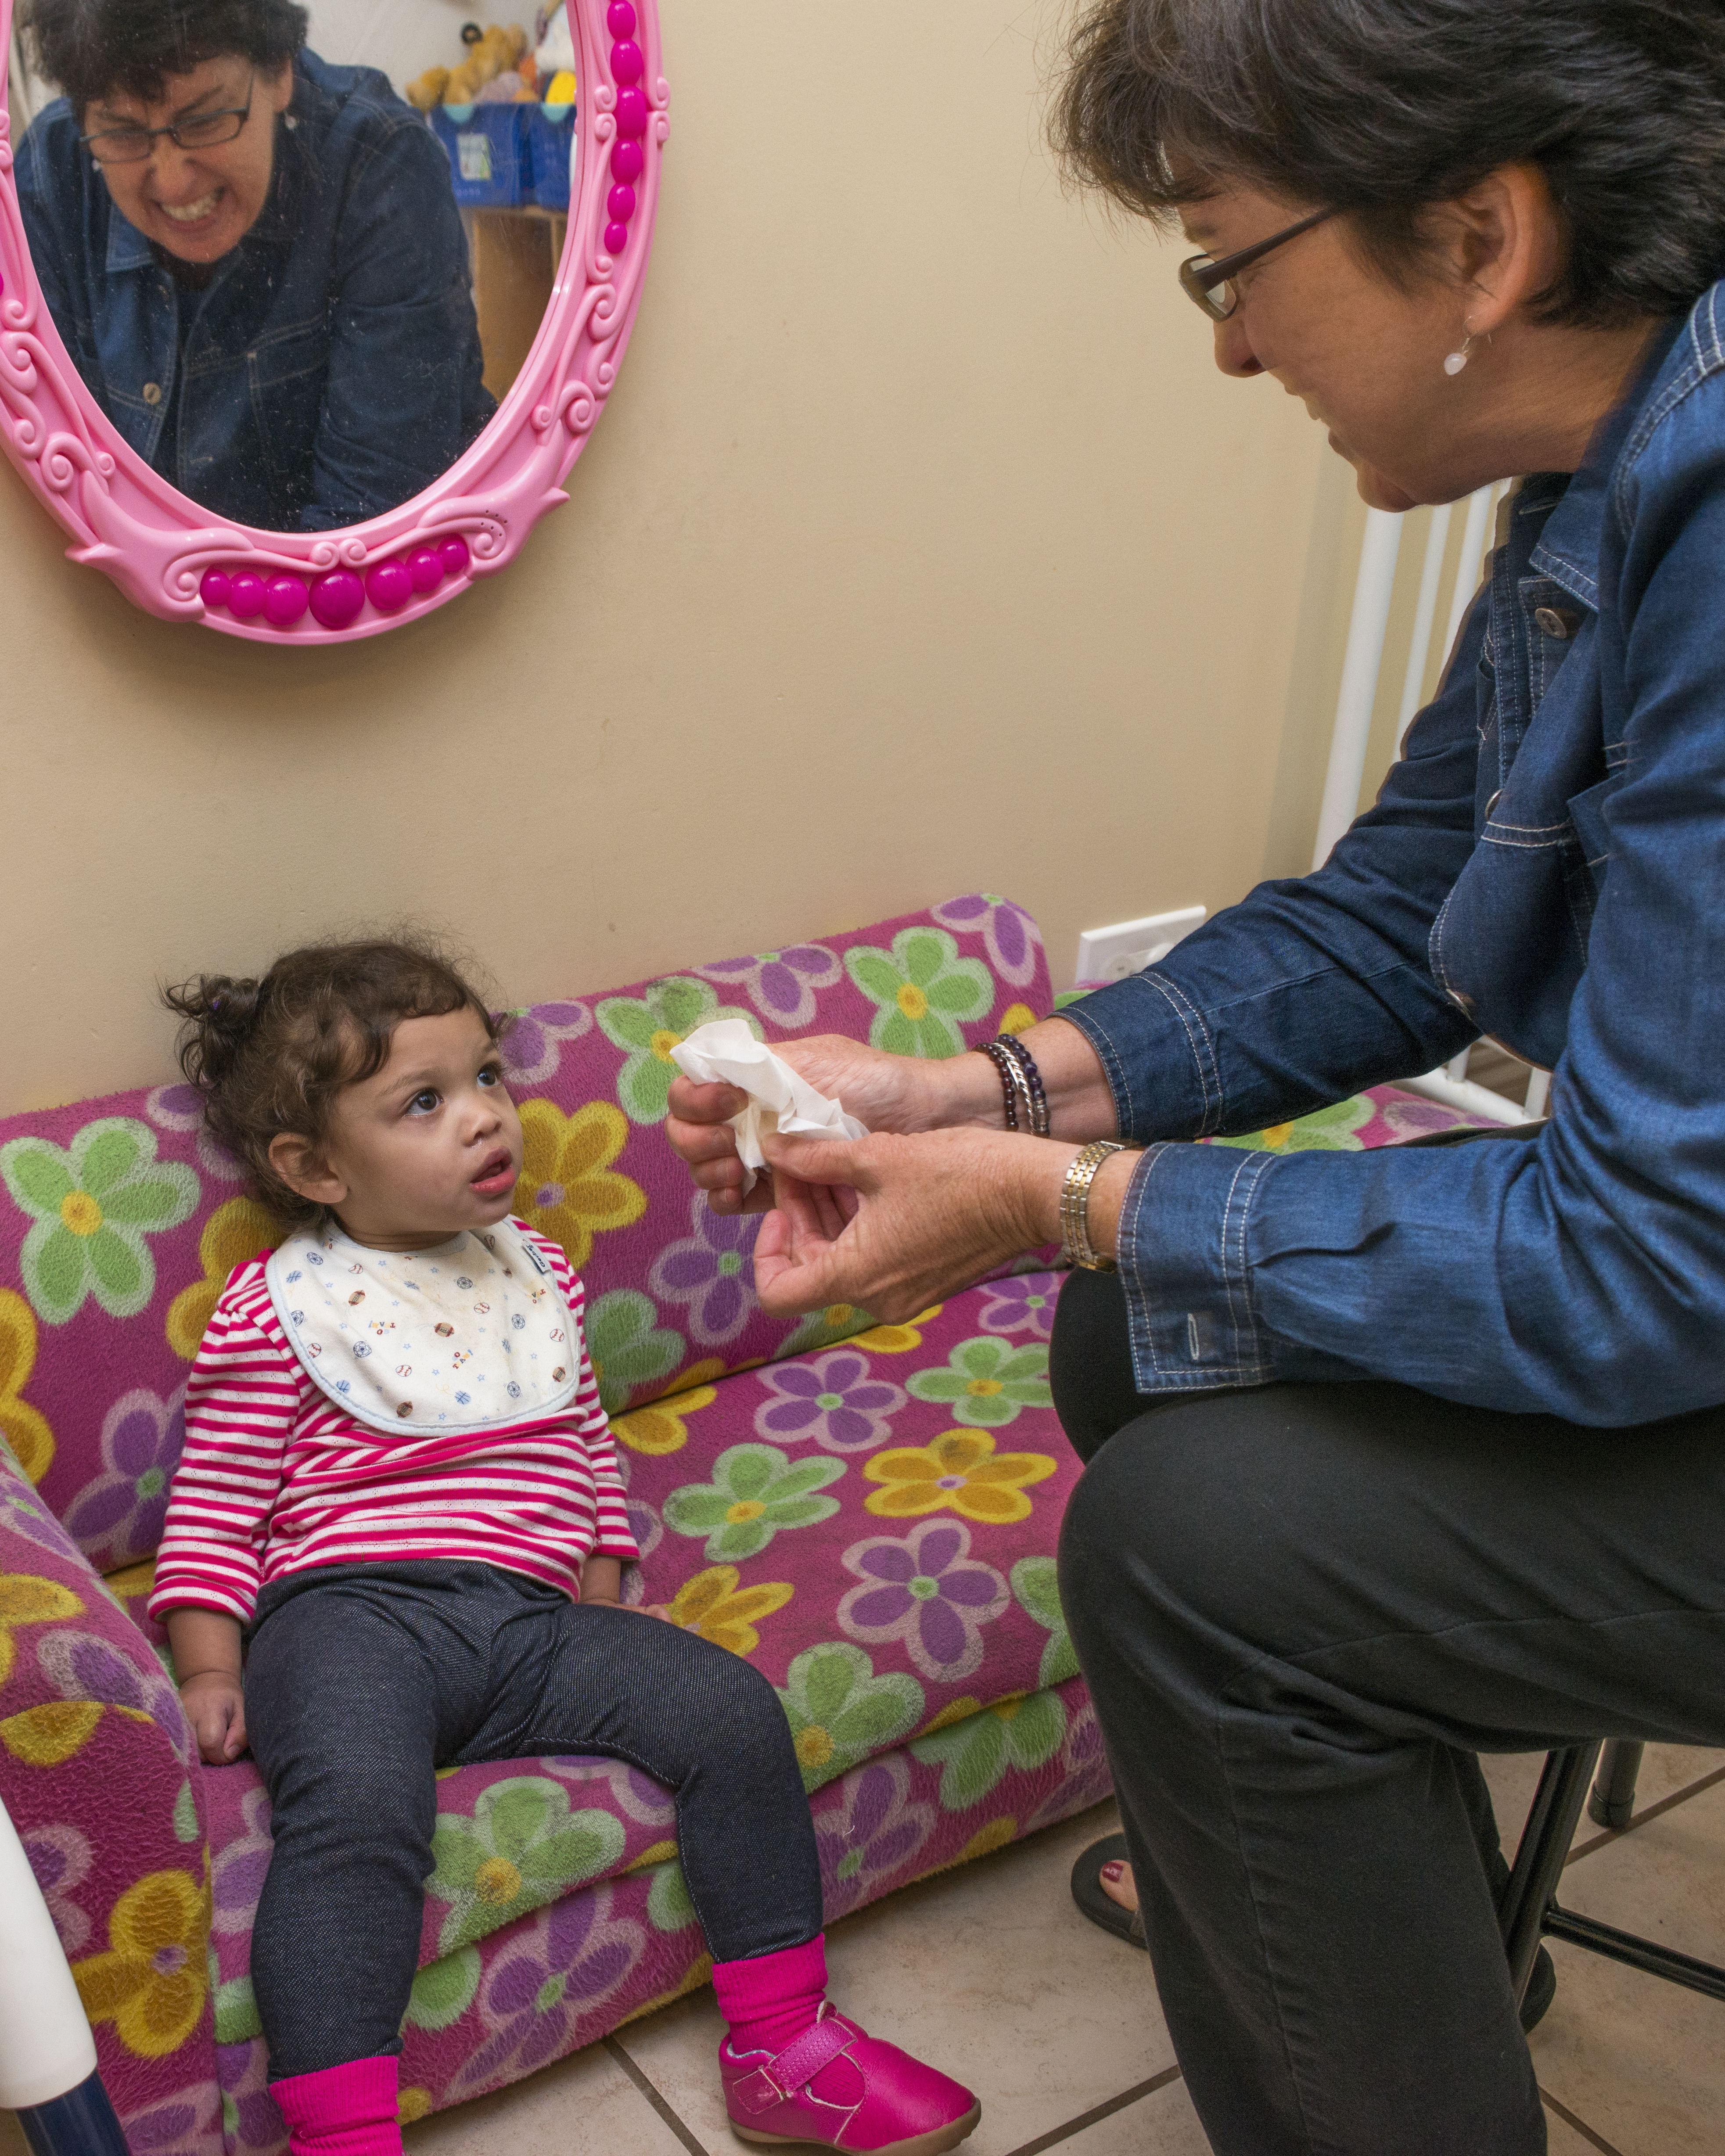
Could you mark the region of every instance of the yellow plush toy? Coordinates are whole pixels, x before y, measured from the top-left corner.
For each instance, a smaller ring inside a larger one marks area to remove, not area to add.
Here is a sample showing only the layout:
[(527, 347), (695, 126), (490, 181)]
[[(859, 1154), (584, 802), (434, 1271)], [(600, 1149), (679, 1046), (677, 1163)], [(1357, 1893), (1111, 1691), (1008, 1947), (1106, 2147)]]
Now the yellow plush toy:
[(452, 72), (446, 67), (434, 66), (426, 69), (405, 87), (404, 95), (407, 101), (423, 112), (429, 112), (434, 107), (444, 101), (444, 93)]
[(505, 28), (488, 24), (480, 42), (471, 48), (468, 59), (451, 73), (444, 91), (443, 102), (453, 105), (472, 104), (485, 85), (502, 73), (513, 69), (527, 49), (526, 32), (518, 24)]

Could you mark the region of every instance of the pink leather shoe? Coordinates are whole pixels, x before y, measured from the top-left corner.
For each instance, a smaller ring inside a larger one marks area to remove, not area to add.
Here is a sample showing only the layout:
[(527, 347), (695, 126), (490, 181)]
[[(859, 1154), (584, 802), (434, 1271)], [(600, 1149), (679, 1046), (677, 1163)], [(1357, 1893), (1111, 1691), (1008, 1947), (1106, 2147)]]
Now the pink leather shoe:
[(824, 2003), (818, 2022), (775, 2057), (762, 2051), (734, 2052), (728, 2035), (720, 2048), (720, 2066), (730, 2123), (740, 2138), (759, 2143), (807, 2145), (848, 2152), (850, 2156), (941, 2156), (967, 2138), (979, 2122), (981, 2105), (967, 2088), (888, 2042), (870, 2036)]

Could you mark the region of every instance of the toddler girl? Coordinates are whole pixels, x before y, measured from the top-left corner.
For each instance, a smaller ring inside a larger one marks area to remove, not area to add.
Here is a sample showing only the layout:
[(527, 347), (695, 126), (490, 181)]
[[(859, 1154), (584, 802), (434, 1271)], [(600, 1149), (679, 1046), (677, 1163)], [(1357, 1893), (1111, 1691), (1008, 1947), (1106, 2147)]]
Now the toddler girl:
[(675, 1794), (680, 1859), (728, 2026), (718, 2060), (730, 2119), (743, 2138), (896, 2156), (937, 2156), (968, 2136), (980, 2112), (968, 2090), (839, 2015), (826, 2000), (820, 1884), (812, 1826), (787, 1723), (771, 1685), (743, 1660), (619, 1600), (622, 1568), (639, 1558), (582, 1328), (583, 1291), (562, 1250), (511, 1215), (522, 1141), (498, 1056), (500, 1028), (460, 974), (429, 947), (376, 941), (294, 951), (257, 981), (204, 978), (167, 997), (183, 1019), (181, 1064), (203, 1096), (208, 1122), (290, 1231), (280, 1250), (238, 1267), (218, 1301), (187, 1387), (185, 1450), (173, 1483), (151, 1609), (167, 1620), (185, 1707), (206, 1763), (230, 1762), (250, 1743), (271, 1801), (274, 1851), (253, 1933), (251, 1970), (278, 2102), (298, 2156), (365, 2156), (398, 2149), (396, 2055), (418, 1955), (440, 1767), (538, 1754), (600, 1753), (628, 1761)]

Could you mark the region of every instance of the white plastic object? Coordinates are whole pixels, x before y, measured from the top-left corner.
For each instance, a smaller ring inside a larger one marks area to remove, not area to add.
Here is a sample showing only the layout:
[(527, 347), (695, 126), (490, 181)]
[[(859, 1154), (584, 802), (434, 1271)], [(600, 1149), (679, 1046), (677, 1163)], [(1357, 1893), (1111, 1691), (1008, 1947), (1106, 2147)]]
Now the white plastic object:
[(1401, 515), (1370, 508), (1358, 569), (1312, 861), (1313, 870), (1322, 868), (1334, 844), (1355, 819), (1363, 780), (1379, 672), (1387, 633), (1403, 526)]
[(46, 2103), (78, 2087), (97, 2070), (94, 2039), (54, 1924), (13, 1825), (0, 1803), (0, 2109), (18, 2111)]
[(1109, 983), (1122, 979), (1158, 962), (1206, 917), (1206, 907), (1199, 905), (1084, 932), (1080, 936), (1075, 982), (1079, 984)]

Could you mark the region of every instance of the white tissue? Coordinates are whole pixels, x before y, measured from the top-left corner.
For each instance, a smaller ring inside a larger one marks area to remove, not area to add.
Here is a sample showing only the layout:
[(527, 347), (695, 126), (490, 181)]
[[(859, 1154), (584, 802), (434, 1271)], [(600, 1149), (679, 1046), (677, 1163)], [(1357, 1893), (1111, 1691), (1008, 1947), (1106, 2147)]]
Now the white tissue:
[(767, 1166), (760, 1140), (769, 1132), (858, 1139), (867, 1134), (866, 1127), (844, 1111), (842, 1101), (829, 1100), (806, 1083), (784, 1060), (754, 1037), (743, 1020), (732, 1019), (706, 1023), (670, 1049), (670, 1055), (682, 1072), (696, 1082), (726, 1082), (748, 1094), (747, 1108), (729, 1120), (745, 1171), (744, 1194), (753, 1188), (757, 1172)]

